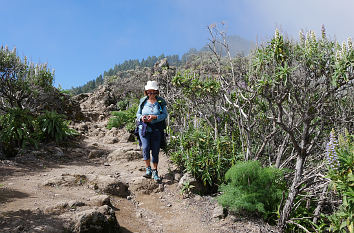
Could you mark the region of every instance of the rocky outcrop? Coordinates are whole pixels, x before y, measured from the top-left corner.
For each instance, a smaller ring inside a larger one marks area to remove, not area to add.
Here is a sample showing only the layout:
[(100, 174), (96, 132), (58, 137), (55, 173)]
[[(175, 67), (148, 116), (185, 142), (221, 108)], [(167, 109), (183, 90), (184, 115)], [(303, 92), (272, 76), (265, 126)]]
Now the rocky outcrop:
[(91, 174), (87, 175), (89, 187), (90, 187), (96, 190), (101, 193), (104, 193), (121, 197), (127, 197), (130, 193), (128, 189), (129, 188), (128, 184), (122, 181), (121, 181), (117, 178), (107, 175), (89, 175)]
[(115, 215), (114, 208), (111, 203), (109, 195), (99, 195), (88, 198), (88, 203), (74, 200), (70, 201), (66, 201), (60, 202), (52, 206), (49, 206), (42, 211), (44, 214), (51, 215), (57, 215), (61, 219), (67, 220), (65, 226), (66, 230), (70, 232), (81, 233), (97, 232), (98, 233), (114, 233), (119, 232), (120, 227)]
[(74, 99), (72, 99), (69, 95), (65, 94), (54, 88), (50, 90), (37, 90), (38, 93), (35, 98), (31, 97), (24, 101), (24, 106), (32, 111), (37, 113), (45, 111), (55, 111), (60, 114), (64, 114), (68, 119), (73, 121), (78, 122), (84, 119), (84, 115), (81, 111), (79, 103)]
[(116, 110), (117, 97), (114, 93), (111, 87), (107, 85), (102, 85), (93, 93), (85, 93), (72, 97), (72, 99), (80, 103), (80, 107), (85, 117), (84, 119), (87, 121), (96, 121), (101, 120), (107, 117), (110, 113), (110, 111)]
[(76, 214), (75, 219), (76, 222), (73, 228), (73, 232), (78, 233), (88, 233), (92, 232), (99, 233), (118, 233), (120, 227), (115, 215), (115, 212), (109, 206), (105, 205), (94, 209), (85, 210)]

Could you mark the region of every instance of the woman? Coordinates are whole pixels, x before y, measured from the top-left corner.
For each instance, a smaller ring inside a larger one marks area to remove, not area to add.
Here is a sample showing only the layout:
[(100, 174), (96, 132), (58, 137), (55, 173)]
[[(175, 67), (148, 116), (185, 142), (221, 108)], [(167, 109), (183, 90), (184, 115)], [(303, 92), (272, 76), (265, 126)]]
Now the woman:
[[(144, 177), (149, 178), (153, 177), (154, 180), (158, 182), (162, 179), (158, 176), (158, 172), (157, 170), (158, 166), (159, 154), (161, 138), (163, 134), (165, 120), (167, 116), (167, 112), (166, 103), (164, 99), (158, 96), (159, 94), (159, 90), (158, 85), (156, 81), (148, 81), (144, 92), (145, 96), (141, 99), (136, 116), (139, 123), (139, 136), (142, 144), (143, 154), (143, 158), (145, 162), (146, 168), (146, 172)], [(153, 169), (151, 169), (150, 158), (150, 150), (152, 159)]]

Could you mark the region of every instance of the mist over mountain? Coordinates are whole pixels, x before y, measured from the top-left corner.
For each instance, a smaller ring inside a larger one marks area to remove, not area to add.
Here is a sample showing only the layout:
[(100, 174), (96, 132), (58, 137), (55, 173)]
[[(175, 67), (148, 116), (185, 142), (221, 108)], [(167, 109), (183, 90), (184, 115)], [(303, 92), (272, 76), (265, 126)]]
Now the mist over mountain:
[[(237, 35), (226, 36), (226, 41), (229, 47), (230, 53), (233, 58), (237, 55), (248, 55), (256, 46), (255, 42), (245, 39)], [(216, 43), (216, 48), (217, 52), (224, 56), (226, 55), (226, 51), (224, 47), (218, 43)], [(210, 51), (208, 44), (203, 47), (200, 51)]]

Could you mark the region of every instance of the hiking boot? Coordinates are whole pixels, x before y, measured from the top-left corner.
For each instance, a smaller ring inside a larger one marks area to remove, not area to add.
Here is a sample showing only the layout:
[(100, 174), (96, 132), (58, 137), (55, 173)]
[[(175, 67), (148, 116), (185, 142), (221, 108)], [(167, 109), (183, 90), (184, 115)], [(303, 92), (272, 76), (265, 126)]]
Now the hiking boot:
[(158, 175), (158, 171), (154, 169), (152, 171), (152, 175), (153, 179), (157, 182), (160, 182), (161, 180), (161, 179)]
[(150, 166), (146, 168), (146, 173), (142, 176), (146, 178), (151, 178), (152, 174), (152, 170)]

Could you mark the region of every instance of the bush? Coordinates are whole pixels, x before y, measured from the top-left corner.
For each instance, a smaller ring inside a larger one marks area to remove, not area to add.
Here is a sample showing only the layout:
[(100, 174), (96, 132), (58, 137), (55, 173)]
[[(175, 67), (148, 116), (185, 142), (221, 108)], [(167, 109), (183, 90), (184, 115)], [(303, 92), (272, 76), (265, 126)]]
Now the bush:
[(26, 108), (29, 102), (34, 99), (41, 93), (46, 93), (53, 89), (54, 74), (50, 72), (46, 64), (36, 65), (29, 63), (26, 57), (22, 60), (16, 55), (16, 49), (10, 50), (6, 47), (0, 47), (0, 54), (0, 99), (2, 103), (0, 106), (1, 111), (8, 112), (7, 108)]
[(354, 163), (354, 142), (353, 144), (354, 135), (350, 135), (347, 132), (345, 136), (340, 135), (338, 142), (335, 138), (334, 131), (332, 131), (330, 141), (327, 150), (327, 156), (329, 168), (328, 176), (331, 180), (332, 188), (337, 194), (342, 201), (342, 203), (339, 207), (336, 212), (329, 216), (323, 216), (328, 217), (329, 223), (329, 230), (332, 232), (354, 232), (353, 215), (354, 217), (354, 177), (353, 173)]
[(28, 145), (37, 145), (38, 141), (38, 135), (35, 131), (35, 119), (33, 115), (27, 110), (22, 109), (18, 108), (9, 109), (7, 114), (0, 115), (0, 142), (3, 148), (6, 155), (10, 156), (14, 156), (16, 153), (16, 148), (20, 147), (24, 147)]
[(61, 114), (59, 114), (54, 111), (48, 112), (50, 111), (46, 111), (46, 112), (38, 117), (37, 120), (40, 133), (41, 140), (45, 141), (46, 140), (54, 140), (58, 143), (71, 136), (77, 135), (78, 133), (74, 130), (69, 128), (69, 121), (65, 120), (65, 116)]
[(171, 138), (169, 145), (169, 148), (171, 152), (170, 156), (172, 161), (183, 169), (184, 169), (192, 173), (195, 178), (203, 182), (205, 186), (207, 185), (213, 188), (222, 183), (226, 172), (235, 162), (237, 153), (236, 148), (237, 148), (237, 144), (234, 139), (227, 136), (221, 136), (214, 140), (214, 130), (206, 126), (205, 126), (197, 128), (191, 127), (185, 132), (182, 132)]
[(230, 168), (225, 175), (226, 184), (221, 185), (219, 190), (223, 193), (218, 198), (218, 200), (221, 205), (228, 208), (232, 211), (238, 213), (260, 214), (267, 220), (271, 222), (276, 220), (277, 214), (277, 209), (279, 205), (286, 187), (283, 178), (283, 172), (277, 168), (271, 167), (263, 168), (258, 161), (246, 161), (244, 162), (240, 162)]
[(77, 135), (76, 131), (69, 128), (69, 122), (65, 120), (65, 116), (58, 114), (54, 111), (50, 112), (46, 112), (38, 117), (31, 114), (29, 110), (16, 108), (12, 109), (9, 109), (9, 112), (0, 116), (0, 143), (4, 150), (4, 151), (7, 156), (15, 156), (18, 148), (23, 148), (27, 146), (33, 146), (37, 147), (39, 142), (43, 141), (54, 140), (58, 143), (71, 136)]
[(124, 127), (125, 126), (127, 130), (131, 132), (134, 131), (135, 127), (136, 114), (138, 106), (139, 105), (135, 104), (133, 106), (126, 110), (120, 111), (114, 111), (110, 114), (114, 115), (109, 119), (107, 126), (108, 129), (112, 129), (113, 127), (120, 128)]
[(123, 99), (125, 100), (118, 101), (117, 104), (117, 109), (120, 111), (126, 110), (127, 109), (129, 105), (129, 100), (127, 99)]

